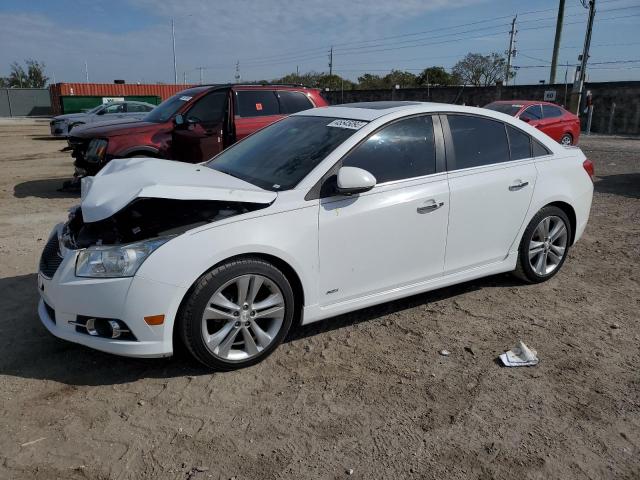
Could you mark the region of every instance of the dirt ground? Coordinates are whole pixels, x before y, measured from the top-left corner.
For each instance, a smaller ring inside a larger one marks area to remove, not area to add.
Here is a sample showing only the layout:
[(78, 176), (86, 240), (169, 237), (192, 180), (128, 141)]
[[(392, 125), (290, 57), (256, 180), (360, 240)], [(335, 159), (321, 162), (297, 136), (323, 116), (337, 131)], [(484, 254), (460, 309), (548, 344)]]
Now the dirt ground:
[[(73, 168), (64, 141), (48, 139), (46, 121), (4, 120), (0, 130), (0, 479), (126, 479), (405, 478), (640, 479), (640, 138), (584, 137), (581, 146), (595, 164), (598, 177), (590, 225), (557, 277), (542, 285), (523, 285), (504, 274), (372, 308), (300, 329), (263, 364), (233, 373), (209, 374), (183, 354), (168, 360), (134, 360), (102, 354), (49, 336), (36, 317), (36, 267), (48, 231), (79, 198), (55, 191)], [(537, 350), (542, 362), (535, 368), (502, 369), (494, 359), (520, 338)], [(438, 354), (443, 348), (452, 352), (447, 358)]]

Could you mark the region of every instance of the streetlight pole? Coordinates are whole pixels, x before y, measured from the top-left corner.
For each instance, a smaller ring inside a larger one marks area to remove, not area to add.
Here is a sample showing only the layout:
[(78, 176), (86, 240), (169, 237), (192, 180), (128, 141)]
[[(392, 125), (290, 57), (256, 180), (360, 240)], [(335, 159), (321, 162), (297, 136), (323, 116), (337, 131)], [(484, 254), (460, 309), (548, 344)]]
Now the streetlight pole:
[(176, 51), (175, 46), (175, 25), (174, 18), (172, 18), (171, 21), (172, 40), (173, 52), (173, 58), (174, 80), (174, 84), (178, 84), (177, 71)]

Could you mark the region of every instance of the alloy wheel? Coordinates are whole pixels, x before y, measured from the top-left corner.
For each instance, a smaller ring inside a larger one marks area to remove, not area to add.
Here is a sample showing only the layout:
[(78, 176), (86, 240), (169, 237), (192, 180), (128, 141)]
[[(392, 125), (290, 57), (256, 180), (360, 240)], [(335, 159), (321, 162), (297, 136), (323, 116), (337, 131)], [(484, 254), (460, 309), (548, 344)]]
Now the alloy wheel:
[(213, 354), (221, 359), (235, 361), (249, 359), (257, 355), (270, 345), (282, 327), (285, 315), (285, 303), (283, 293), (275, 283), (267, 277), (255, 273), (236, 277), (218, 288), (208, 301), (202, 316), (202, 335), (207, 347)]
[(536, 274), (540, 276), (546, 276), (551, 274), (560, 264), (566, 253), (568, 238), (568, 232), (564, 220), (557, 216), (550, 216), (542, 219), (536, 228), (529, 243), (529, 262), (531, 267)]
[(570, 135), (566, 134), (565, 135), (561, 137), (560, 143), (563, 145), (568, 146), (572, 144), (572, 138)]

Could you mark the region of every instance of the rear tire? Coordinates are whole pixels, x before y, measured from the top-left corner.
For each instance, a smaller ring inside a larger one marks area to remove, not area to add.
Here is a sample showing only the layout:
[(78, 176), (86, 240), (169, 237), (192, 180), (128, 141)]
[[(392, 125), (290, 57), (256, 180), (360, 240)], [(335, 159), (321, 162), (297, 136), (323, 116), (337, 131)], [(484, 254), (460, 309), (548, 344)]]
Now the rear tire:
[(569, 133), (565, 133), (561, 138), (559, 142), (561, 144), (567, 146), (573, 145), (573, 136)]
[(220, 371), (228, 371), (247, 367), (262, 361), (282, 343), (292, 324), (295, 306), (293, 290), (285, 275), (273, 265), (259, 258), (249, 257), (224, 263), (201, 277), (188, 297), (178, 317), (178, 333), (189, 352), (199, 361), (210, 368)]
[(531, 220), (524, 232), (519, 246), (517, 267), (513, 274), (528, 283), (539, 283), (549, 280), (558, 272), (564, 263), (570, 248), (570, 240), (572, 236), (571, 224), (565, 212), (556, 206), (545, 206)]

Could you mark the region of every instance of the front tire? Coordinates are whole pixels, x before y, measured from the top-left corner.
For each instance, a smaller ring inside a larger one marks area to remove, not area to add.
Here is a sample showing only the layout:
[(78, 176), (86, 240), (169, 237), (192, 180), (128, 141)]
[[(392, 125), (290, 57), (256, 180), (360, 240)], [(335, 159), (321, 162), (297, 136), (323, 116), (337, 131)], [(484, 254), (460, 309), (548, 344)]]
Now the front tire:
[(560, 269), (566, 259), (570, 246), (570, 241), (572, 237), (571, 224), (565, 212), (556, 206), (547, 206), (540, 210), (532, 219), (525, 230), (519, 248), (517, 268), (514, 273), (523, 280), (530, 283), (538, 283), (546, 281), (553, 277)]
[(293, 291), (285, 275), (273, 265), (259, 258), (246, 258), (227, 262), (209, 272), (199, 279), (180, 312), (177, 328), (186, 347), (196, 359), (210, 368), (220, 371), (229, 371), (254, 365), (270, 355), (282, 342), (289, 330), (293, 321), (295, 304)]

